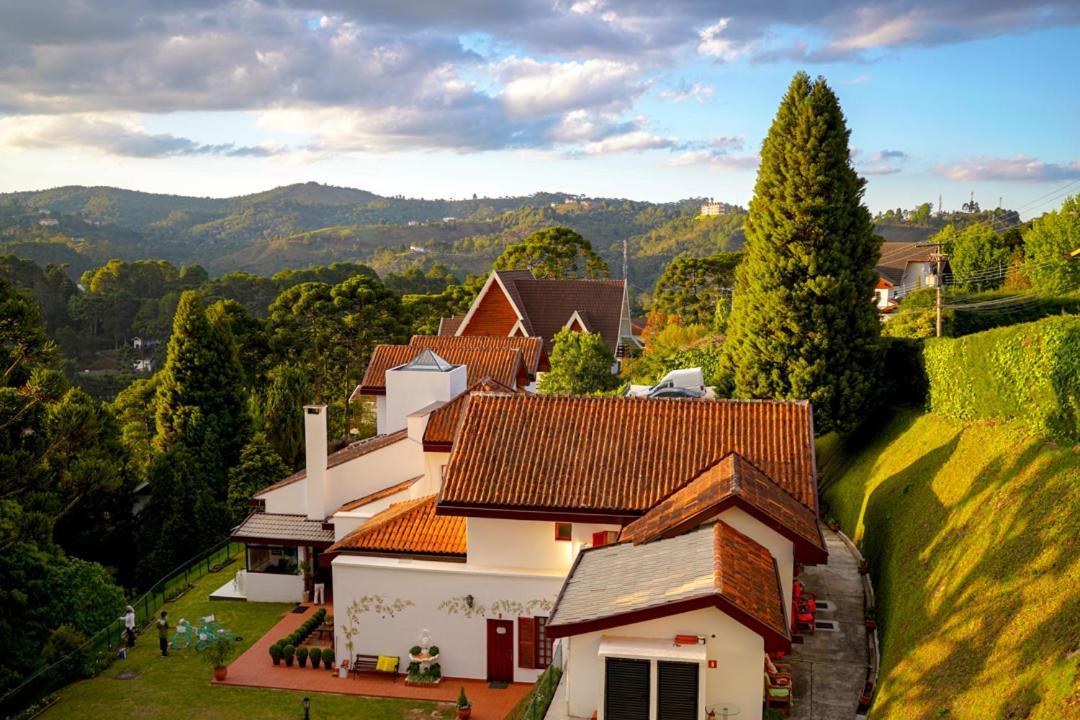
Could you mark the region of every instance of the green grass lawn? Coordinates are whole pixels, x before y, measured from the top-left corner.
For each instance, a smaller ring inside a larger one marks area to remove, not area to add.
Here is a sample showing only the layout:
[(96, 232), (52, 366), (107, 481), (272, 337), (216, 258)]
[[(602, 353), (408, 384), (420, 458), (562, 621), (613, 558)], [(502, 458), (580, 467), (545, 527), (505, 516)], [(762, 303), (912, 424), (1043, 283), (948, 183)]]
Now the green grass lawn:
[[(167, 659), (160, 656), (155, 629), (150, 627), (126, 660), (118, 661), (97, 677), (76, 683), (60, 691), (60, 701), (44, 714), (45, 720), (93, 720), (97, 718), (171, 720), (302, 719), (301, 700), (305, 693), (278, 690), (241, 688), (210, 685), (212, 670), (194, 650), (172, 651)], [(208, 601), (209, 593), (227, 581), (236, 568), (235, 563), (222, 572), (205, 576), (184, 596), (168, 606), (170, 623), (175, 624), (182, 616), (191, 620), (213, 613), (222, 626), (243, 637), (238, 649), (241, 653), (274, 625), (291, 606), (278, 604)], [(439, 710), (437, 703), (321, 694), (311, 694), (311, 717), (315, 720), (327, 718), (362, 718), (366, 720), (397, 720), (405, 718), (450, 718), (453, 710)], [(115, 677), (122, 671), (135, 671), (139, 675), (133, 680), (119, 680)]]
[(859, 448), (830, 437), (822, 439), (819, 450), (826, 506), (867, 555), (878, 595), (883, 647), (881, 681), (872, 716), (879, 720), (945, 717), (975, 720), (1080, 718), (1080, 692), (1077, 677), (1080, 649), (1080, 451), (1024, 435), (1015, 425), (961, 422), (902, 409)]

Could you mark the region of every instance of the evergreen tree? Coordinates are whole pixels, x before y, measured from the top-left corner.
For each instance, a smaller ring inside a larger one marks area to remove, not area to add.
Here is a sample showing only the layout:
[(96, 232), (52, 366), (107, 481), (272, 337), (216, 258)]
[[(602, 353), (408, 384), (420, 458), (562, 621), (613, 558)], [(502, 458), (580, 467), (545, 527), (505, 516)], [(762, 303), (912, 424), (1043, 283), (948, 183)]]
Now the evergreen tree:
[(275, 367), (270, 373), (270, 383), (266, 393), (263, 416), (267, 439), (273, 449), (289, 468), (296, 468), (303, 458), (305, 444), (302, 406), (313, 401), (311, 385), (303, 368), (295, 364), (285, 363)]
[(621, 382), (611, 371), (615, 361), (614, 356), (599, 334), (563, 329), (555, 336), (550, 361), (551, 369), (541, 377), (537, 387), (538, 393), (550, 395), (578, 395), (595, 394), (614, 391)]
[(716, 314), (718, 303), (722, 300), (727, 303), (735, 270), (741, 257), (741, 253), (719, 253), (708, 257), (679, 257), (672, 260), (667, 266), (655, 286), (651, 309), (675, 317), (684, 325), (698, 324), (711, 325)]
[(879, 368), (879, 322), (873, 296), (881, 240), (873, 234), (870, 213), (862, 203), (865, 181), (856, 174), (850, 159), (849, 132), (837, 98), (822, 77), (814, 81), (800, 71), (793, 80), (763, 144), (754, 195), (745, 228), (745, 256), (736, 273), (736, 286), (724, 355), (724, 368), (736, 397), (812, 400), (817, 433), (851, 428), (859, 421), (871, 397)]
[(1080, 246), (1080, 194), (1065, 199), (1059, 210), (1047, 213), (1035, 221), (1023, 237), (1027, 263), (1023, 270), (1037, 291), (1045, 293), (1058, 293), (1071, 292), (1080, 288), (1080, 263), (1074, 258), (1069, 259), (1069, 254)]
[[(232, 522), (239, 523), (251, 512), (249, 500), (255, 492), (289, 475), (289, 469), (270, 445), (265, 435), (256, 432), (251, 441), (242, 450), (239, 463), (230, 470), (227, 506)], [(298, 408), (297, 415), (301, 415)]]
[(493, 269), (500, 270), (529, 269), (537, 278), (605, 278), (609, 276), (608, 265), (593, 249), (590, 243), (574, 230), (564, 227), (552, 227), (534, 232), (519, 243), (507, 247), (495, 261)]
[(190, 451), (217, 499), (224, 499), (227, 487), (227, 470), (236, 463), (249, 434), (250, 426), (243, 385), (244, 379), (235, 342), (226, 324), (210, 322), (196, 293), (190, 290), (182, 295), (174, 320), (173, 333), (169, 343), (167, 362), (162, 372), (157, 397), (155, 446), (162, 451), (182, 446)]

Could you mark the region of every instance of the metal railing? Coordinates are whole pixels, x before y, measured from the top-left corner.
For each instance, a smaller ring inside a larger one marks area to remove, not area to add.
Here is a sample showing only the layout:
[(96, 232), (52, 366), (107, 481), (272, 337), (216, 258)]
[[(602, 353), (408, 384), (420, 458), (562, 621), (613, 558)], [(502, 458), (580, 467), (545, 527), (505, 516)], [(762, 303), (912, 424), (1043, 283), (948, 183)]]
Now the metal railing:
[[(18, 717), (25, 709), (77, 679), (98, 673), (110, 664), (116, 655), (115, 649), (122, 645), (125, 625), (122, 619), (118, 618), (92, 635), (83, 645), (47, 666), (37, 670), (0, 697), (0, 717), (9, 718)], [(154, 618), (161, 607), (181, 595), (197, 580), (224, 564), (245, 546), (241, 543), (225, 540), (184, 563), (164, 576), (130, 604), (135, 611), (137, 626), (144, 627)]]

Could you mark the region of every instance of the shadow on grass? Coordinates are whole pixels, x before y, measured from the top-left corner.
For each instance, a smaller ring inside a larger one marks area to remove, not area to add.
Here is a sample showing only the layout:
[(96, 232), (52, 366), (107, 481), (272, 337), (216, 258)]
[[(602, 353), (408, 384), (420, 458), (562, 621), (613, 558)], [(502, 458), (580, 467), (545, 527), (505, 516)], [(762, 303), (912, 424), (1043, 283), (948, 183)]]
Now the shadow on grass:
[[(1045, 656), (1049, 647), (1060, 658), (1069, 647), (1076, 647), (1080, 600), (1073, 596), (1021, 640), (1002, 633), (1023, 608), (1024, 577), (1040, 567), (1041, 579), (1051, 578), (1066, 592), (1068, 558), (1076, 556), (1068, 538), (1044, 538), (1039, 521), (1049, 503), (1070, 501), (1038, 486), (1051, 497), (1019, 497), (1005, 487), (1042, 456), (1042, 447), (1034, 443), (1010, 460), (1002, 452), (991, 459), (959, 498), (943, 505), (932, 484), (959, 446), (963, 431), (879, 484), (867, 502), (863, 551), (871, 565), (880, 608), (884, 684), (892, 686), (873, 710), (880, 717), (905, 717), (916, 708), (950, 712), (952, 699), (979, 689), (984, 677), (1014, 673), (1054, 660)], [(1029, 676), (1016, 679), (1001, 698), (995, 718), (1023, 718), (1042, 701), (1043, 684)], [(992, 533), (992, 544), (976, 558), (959, 550), (966, 544), (975, 544), (980, 533)], [(926, 644), (935, 643), (935, 662), (917, 652)], [(991, 666), (1004, 646), (1010, 667)], [(1017, 643), (1017, 651), (1009, 655), (1007, 643)], [(1022, 477), (1021, 486), (1033, 480)]]

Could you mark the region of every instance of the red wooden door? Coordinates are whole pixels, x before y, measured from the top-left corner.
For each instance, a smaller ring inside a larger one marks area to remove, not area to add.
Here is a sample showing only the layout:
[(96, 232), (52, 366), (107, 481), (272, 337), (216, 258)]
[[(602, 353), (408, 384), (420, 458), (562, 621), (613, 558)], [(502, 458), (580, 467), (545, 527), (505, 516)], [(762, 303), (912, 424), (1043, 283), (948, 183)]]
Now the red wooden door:
[(487, 676), (489, 681), (500, 681), (513, 682), (513, 623), (509, 620), (503, 620), (487, 619)]

